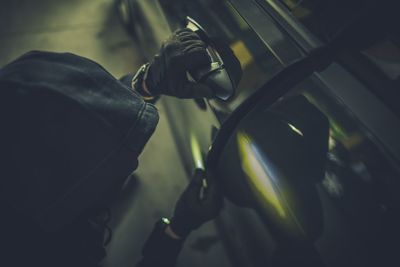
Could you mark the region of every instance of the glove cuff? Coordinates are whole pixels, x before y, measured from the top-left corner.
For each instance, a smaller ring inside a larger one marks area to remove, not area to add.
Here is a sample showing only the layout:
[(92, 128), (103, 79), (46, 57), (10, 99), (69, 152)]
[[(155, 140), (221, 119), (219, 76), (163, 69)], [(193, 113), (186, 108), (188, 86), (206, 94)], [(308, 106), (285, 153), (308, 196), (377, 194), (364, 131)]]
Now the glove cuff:
[(154, 95), (149, 92), (144, 88), (143, 87), (143, 82), (146, 81), (150, 64), (149, 63), (145, 63), (147, 64), (142, 65), (136, 73), (132, 79), (131, 86), (134, 90), (140, 94), (145, 100), (153, 99), (154, 97)]

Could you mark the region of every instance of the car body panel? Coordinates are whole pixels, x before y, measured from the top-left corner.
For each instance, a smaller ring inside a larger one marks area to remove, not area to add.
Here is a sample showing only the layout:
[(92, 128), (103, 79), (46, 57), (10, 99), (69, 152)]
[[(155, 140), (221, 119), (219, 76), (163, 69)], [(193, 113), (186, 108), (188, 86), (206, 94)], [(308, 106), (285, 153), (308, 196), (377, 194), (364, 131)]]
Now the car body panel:
[[(400, 129), (396, 126), (400, 125), (400, 119), (380, 100), (369, 91), (365, 87), (362, 83), (354, 78), (351, 74), (338, 64), (334, 64), (319, 74), (320, 78), (326, 86), (333, 89), (332, 91), (345, 105), (351, 109), (354, 115), (358, 117), (360, 121), (367, 125), (372, 134), (383, 144), (398, 161), (400, 160), (400, 142), (398, 142), (398, 138), (400, 135)], [(388, 132), (387, 126), (393, 126)]]
[[(302, 94), (328, 117), (330, 122), (330, 137), (327, 169), (323, 180), (315, 184), (314, 189), (308, 189), (308, 193), (312, 195), (317, 191), (317, 198), (313, 199), (321, 204), (323, 219), (322, 230), (306, 236), (311, 240), (322, 266), (375, 266), (381, 263), (386, 266), (397, 262), (395, 244), (400, 236), (400, 232), (395, 225), (399, 222), (398, 212), (400, 200), (396, 191), (399, 186), (399, 169), (398, 160), (392, 150), (397, 150), (389, 142), (384, 143), (370, 131), (379, 125), (389, 127), (395, 132), (400, 129), (400, 123), (395, 120), (388, 124), (385, 118), (393, 118), (393, 114), (388, 111), (376, 97), (367, 100), (369, 109), (375, 111), (374, 118), (380, 121), (378, 125), (372, 120), (360, 120), (365, 116), (370, 117), (370, 110), (362, 111), (363, 105), (353, 103), (352, 100), (364, 99), (370, 92), (336, 62), (322, 72), (324, 81), (316, 74), (297, 85), (283, 97), (281, 101), (290, 96)], [(238, 163), (237, 155), (229, 150), (223, 157), (225, 176), (235, 177), (239, 171), (243, 174), (235, 179), (241, 179), (242, 185), (234, 188), (247, 188), (246, 176), (243, 167), (237, 167)], [(283, 229), (272, 227), (268, 224), (278, 220), (277, 215), (259, 213), (259, 220), (265, 220), (267, 228), (274, 229), (272, 236), (275, 243), (270, 240), (266, 241), (266, 247), (278, 249), (272, 253), (272, 259), (279, 251), (276, 234)], [(301, 212), (295, 216), (310, 216), (315, 220), (322, 215), (314, 210), (309, 213), (286, 201), (285, 205), (292, 206), (291, 210)], [(306, 200), (305, 196), (286, 189), (281, 185), (280, 190), (296, 203)], [(234, 220), (231, 215), (238, 216), (234, 205), (223, 211), (228, 220)], [(258, 260), (251, 266), (263, 266), (266, 260), (263, 255), (259, 255)], [(246, 199), (255, 193), (237, 190), (237, 194)], [(336, 87), (327, 87), (324, 82), (333, 80), (340, 89), (335, 91)], [(254, 216), (239, 219), (255, 226)], [(261, 99), (259, 104), (269, 109), (269, 99)], [(275, 184), (293, 184), (293, 182), (280, 179)], [(351, 92), (352, 96), (348, 98), (348, 90), (355, 88), (354, 83), (358, 83), (358, 88)], [(251, 231), (254, 236), (264, 231), (257, 228)], [(339, 80), (336, 72), (341, 72), (341, 77), (348, 77)], [(249, 113), (247, 120), (253, 119)], [(257, 148), (258, 143), (251, 145)], [(228, 165), (235, 166), (230, 170)], [(239, 244), (236, 249), (242, 249)], [(297, 242), (295, 237), (292, 241)]]
[[(302, 248), (296, 247), (297, 243), (283, 245), (276, 236), (276, 229), (270, 226), (274, 218), (269, 215), (261, 214), (254, 209), (238, 206), (227, 201), (218, 220), (225, 235), (237, 266), (277, 266), (297, 248), (301, 253), (314, 260), (315, 266), (388, 266), (399, 261), (395, 254), (395, 242), (400, 236), (396, 226), (399, 221), (398, 215), (400, 199), (396, 191), (399, 187), (399, 176), (400, 145), (397, 138), (400, 134), (400, 122), (398, 117), (370, 91), (369, 85), (362, 82), (344, 67), (342, 62), (336, 62), (306, 78), (293, 88), (289, 88), (283, 98), (299, 94), (304, 96), (330, 119), (330, 138), (327, 169), (324, 178), (313, 186), (309, 196), (305, 197), (300, 194), (290, 193), (293, 198), (299, 201), (318, 202), (323, 214), (318, 214), (322, 222), (322, 230), (305, 236), (311, 240)], [(181, 24), (184, 14), (192, 17), (214, 36), (221, 37), (227, 42), (238, 57), (243, 69), (243, 77), (234, 98), (229, 103), (216, 100), (183, 100), (170, 97), (162, 97), (162, 107), (167, 114), (184, 165), (188, 173), (201, 165), (217, 131), (235, 109), (281, 70), (295, 61), (303, 58), (326, 42), (315, 36), (283, 7), (278, 0), (242, 1), (215, 1), (195, 0), (177, 1), (178, 5), (186, 2), (186, 8), (176, 9), (171, 1), (137, 0), (137, 7), (142, 10), (138, 25), (142, 33), (141, 41), (149, 59), (155, 54), (162, 41)], [(313, 217), (318, 212), (298, 209), (293, 218), (297, 216)], [(225, 161), (236, 167), (241, 167), (236, 155), (226, 156)], [(270, 108), (270, 99), (260, 99), (259, 105)], [(310, 230), (314, 228), (311, 218), (308, 222)]]
[(257, 34), (264, 43), (265, 45), (284, 67), (299, 59), (304, 55), (297, 45), (294, 43), (289, 35), (283, 31), (274, 19), (266, 14), (255, 2), (249, 1), (232, 0), (231, 3), (237, 10), (240, 10), (240, 14), (244, 19)]
[(311, 34), (309, 30), (299, 23), (297, 19), (290, 14), (287, 9), (280, 1), (274, 0), (261, 0), (257, 2), (265, 9), (265, 11), (269, 14), (277, 21), (284, 30), (288, 32), (295, 42), (307, 53), (309, 53), (315, 49), (322, 46), (324, 44), (320, 40)]

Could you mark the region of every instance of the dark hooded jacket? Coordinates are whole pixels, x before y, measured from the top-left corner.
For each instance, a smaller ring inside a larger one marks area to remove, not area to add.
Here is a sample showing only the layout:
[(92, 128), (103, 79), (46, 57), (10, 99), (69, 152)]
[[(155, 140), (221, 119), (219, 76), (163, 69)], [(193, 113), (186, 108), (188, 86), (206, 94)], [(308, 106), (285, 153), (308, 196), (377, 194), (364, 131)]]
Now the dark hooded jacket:
[(89, 211), (108, 201), (122, 185), (127, 177), (135, 170), (138, 164), (138, 157), (155, 128), (158, 121), (158, 113), (154, 106), (143, 101), (141, 97), (95, 62), (69, 53), (29, 52), (0, 70), (1, 109), (3, 125), (2, 135), (3, 173), (0, 182), (1, 207), (3, 211), (2, 230), (6, 230), (7, 249), (10, 260), (6, 266), (23, 266), (26, 262), (42, 264), (37, 266), (88, 266), (95, 263), (103, 252), (92, 246), (93, 238), (96, 234), (91, 224), (87, 219)]

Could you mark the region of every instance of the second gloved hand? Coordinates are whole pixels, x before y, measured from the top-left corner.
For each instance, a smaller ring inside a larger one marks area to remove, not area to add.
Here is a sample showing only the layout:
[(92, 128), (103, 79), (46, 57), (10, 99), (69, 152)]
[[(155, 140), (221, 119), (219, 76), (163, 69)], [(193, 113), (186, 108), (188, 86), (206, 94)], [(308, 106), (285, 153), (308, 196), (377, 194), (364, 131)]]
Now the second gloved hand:
[(197, 68), (206, 66), (210, 64), (210, 58), (206, 50), (204, 42), (200, 40), (199, 36), (190, 29), (182, 29), (175, 32), (168, 40), (164, 42), (159, 53), (155, 56), (148, 69), (145, 81), (148, 91), (153, 95), (157, 95), (161, 94), (179, 97), (180, 98), (199, 98), (204, 97), (209, 98), (213, 97), (213, 93), (211, 89), (205, 85), (189, 81), (187, 77), (186, 72)]
[(218, 215), (222, 205), (222, 196), (218, 190), (217, 185), (212, 179), (208, 179), (207, 186), (208, 187), (204, 188), (203, 178), (204, 172), (201, 170), (196, 170), (190, 183), (180, 197), (176, 204), (173, 216), (171, 220), (171, 230), (180, 237), (184, 238), (193, 230), (199, 228), (204, 223), (213, 219)]

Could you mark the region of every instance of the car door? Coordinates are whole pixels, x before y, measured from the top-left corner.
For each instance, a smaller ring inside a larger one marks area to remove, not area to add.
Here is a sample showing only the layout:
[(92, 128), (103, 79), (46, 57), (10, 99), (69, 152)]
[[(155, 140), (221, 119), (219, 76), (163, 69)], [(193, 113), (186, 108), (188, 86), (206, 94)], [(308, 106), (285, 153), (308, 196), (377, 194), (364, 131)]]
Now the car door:
[(298, 43), (306, 50), (314, 48), (330, 42), (339, 34), (348, 27), (372, 4), (374, 4), (375, 0), (338, 0), (340, 1), (327, 0), (256, 0), (290, 35)]

